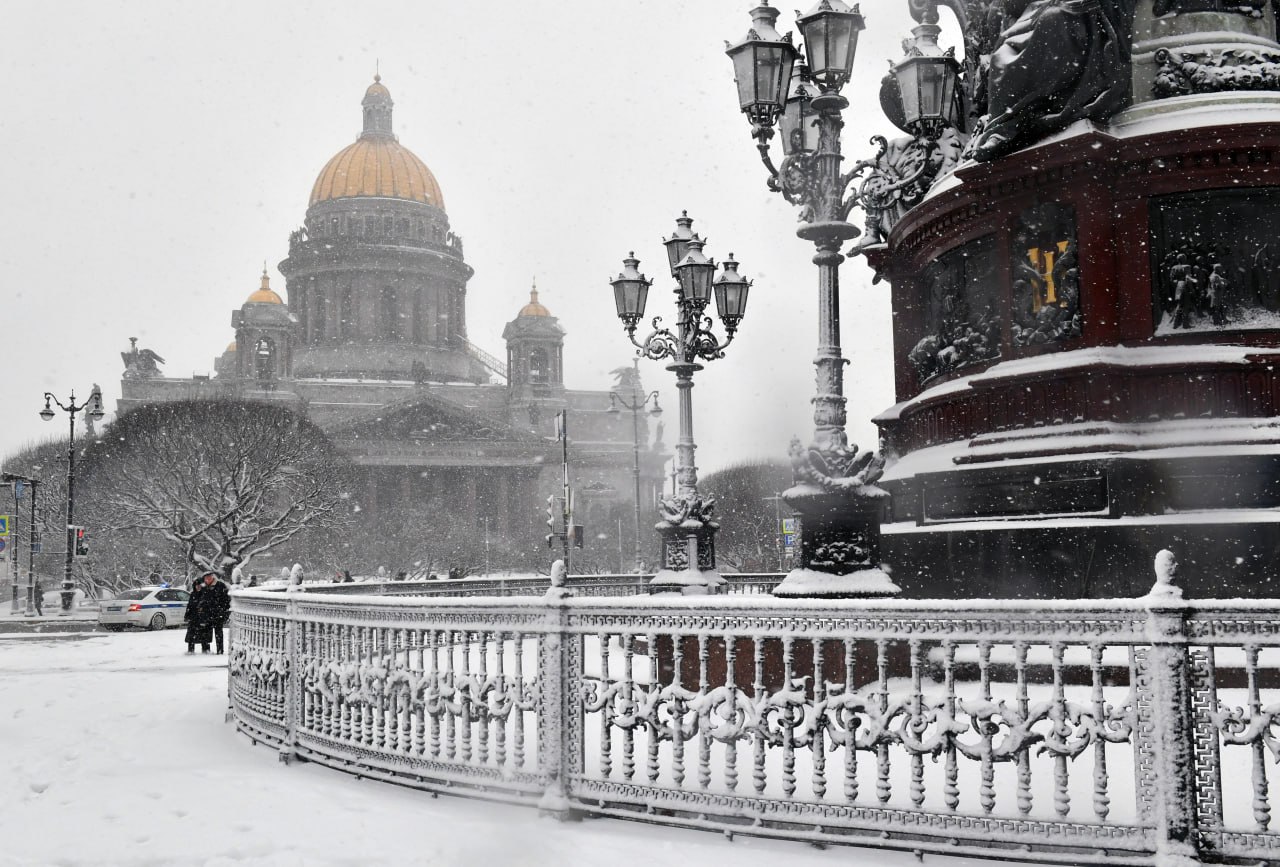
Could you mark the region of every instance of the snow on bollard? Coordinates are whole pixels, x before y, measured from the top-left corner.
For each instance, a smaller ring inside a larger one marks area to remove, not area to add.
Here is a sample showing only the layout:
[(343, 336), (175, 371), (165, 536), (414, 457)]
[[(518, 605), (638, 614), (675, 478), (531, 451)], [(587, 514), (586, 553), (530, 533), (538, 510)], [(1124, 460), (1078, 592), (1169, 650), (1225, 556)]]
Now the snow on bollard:
[(567, 571), (563, 560), (557, 560), (552, 564), (550, 579), (550, 586), (543, 597), (549, 600), (566, 598), (572, 596), (572, 592), (566, 585), (566, 579)]
[(1154, 567), (1156, 575), (1156, 581), (1148, 595), (1150, 599), (1169, 601), (1182, 599), (1183, 593), (1177, 574), (1178, 565), (1174, 553), (1167, 549), (1162, 549), (1155, 557)]

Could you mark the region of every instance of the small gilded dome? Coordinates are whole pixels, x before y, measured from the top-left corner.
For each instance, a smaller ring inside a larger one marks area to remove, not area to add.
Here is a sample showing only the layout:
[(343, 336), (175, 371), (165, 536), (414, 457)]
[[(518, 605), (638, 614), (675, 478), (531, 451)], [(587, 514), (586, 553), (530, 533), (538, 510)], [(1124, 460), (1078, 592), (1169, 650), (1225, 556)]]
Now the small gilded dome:
[(246, 303), (265, 303), (281, 305), (284, 303), (280, 296), (271, 289), (269, 283), (269, 277), (264, 267), (264, 269), (261, 280), (260, 288), (252, 293), (248, 298)]
[(390, 100), (390, 93), (387, 87), (381, 84), (381, 79), (380, 74), (375, 74), (374, 79), (374, 83), (369, 86), (366, 91), (365, 98), (368, 99), (371, 97), (385, 97)]
[(392, 132), (392, 102), (389, 90), (381, 83), (380, 76), (375, 76), (362, 101), (364, 128), (357, 141), (343, 149), (327, 162), (313, 186), (309, 204), (351, 197), (375, 197), (403, 199), (420, 202), (444, 209), (443, 196), (435, 177), (423, 162), (407, 148), (400, 144)]
[(224, 352), (237, 352), (237, 344), (234, 340), (229, 343)]
[(518, 312), (518, 317), (550, 317), (551, 315), (548, 309), (538, 301), (538, 293), (535, 287), (530, 291), (530, 301)]

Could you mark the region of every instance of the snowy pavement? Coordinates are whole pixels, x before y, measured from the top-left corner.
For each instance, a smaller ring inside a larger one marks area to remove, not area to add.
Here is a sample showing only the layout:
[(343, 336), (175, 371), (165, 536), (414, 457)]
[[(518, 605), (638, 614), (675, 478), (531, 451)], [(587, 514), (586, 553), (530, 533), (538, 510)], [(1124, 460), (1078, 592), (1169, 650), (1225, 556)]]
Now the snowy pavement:
[[(181, 631), (151, 633), (0, 636), (0, 865), (442, 865), (545, 865), (678, 863), (759, 867), (860, 864), (905, 867), (919, 863), (911, 854), (836, 847), (821, 851), (805, 844), (718, 835), (609, 819), (562, 824), (526, 808), (444, 797), (356, 778), (312, 764), (280, 765), (272, 751), (252, 745), (226, 722), (226, 657), (183, 654)], [(943, 867), (972, 867), (976, 860), (925, 856), (924, 863)]]

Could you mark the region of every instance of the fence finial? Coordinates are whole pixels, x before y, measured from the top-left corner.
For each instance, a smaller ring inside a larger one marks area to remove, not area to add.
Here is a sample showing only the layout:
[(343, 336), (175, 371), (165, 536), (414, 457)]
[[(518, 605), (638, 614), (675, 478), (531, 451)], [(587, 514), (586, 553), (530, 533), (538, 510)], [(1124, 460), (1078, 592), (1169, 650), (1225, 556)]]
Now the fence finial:
[(550, 585), (544, 597), (548, 599), (562, 599), (572, 595), (571, 591), (566, 587), (566, 567), (563, 560), (557, 560), (552, 564), (550, 576)]
[(1156, 577), (1156, 581), (1148, 595), (1169, 598), (1182, 598), (1183, 592), (1177, 574), (1178, 564), (1174, 553), (1167, 549), (1162, 549), (1155, 557), (1154, 566)]

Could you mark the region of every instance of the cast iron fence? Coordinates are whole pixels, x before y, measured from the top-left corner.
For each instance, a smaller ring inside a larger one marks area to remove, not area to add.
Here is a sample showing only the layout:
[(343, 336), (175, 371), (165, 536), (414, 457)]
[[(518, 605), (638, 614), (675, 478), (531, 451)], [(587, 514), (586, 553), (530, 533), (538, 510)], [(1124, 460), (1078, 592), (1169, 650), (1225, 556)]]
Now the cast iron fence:
[(240, 731), (293, 757), (400, 784), (535, 805), (561, 816), (588, 813), (794, 839), (1067, 863), (1141, 864), (1272, 858), (1280, 851), (1280, 835), (1270, 829), (1270, 783), (1280, 749), (1274, 729), (1280, 717), (1280, 602), (1186, 601), (1167, 591), (1132, 601), (780, 601), (766, 596), (582, 598), (434, 598), (243, 591), (234, 593), (230, 669), (231, 712)]

